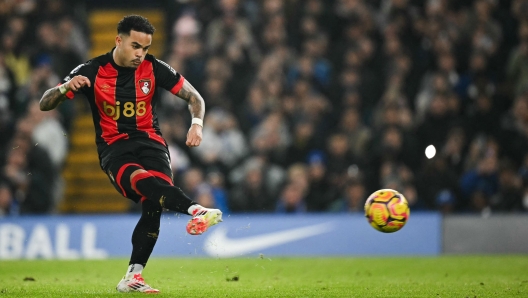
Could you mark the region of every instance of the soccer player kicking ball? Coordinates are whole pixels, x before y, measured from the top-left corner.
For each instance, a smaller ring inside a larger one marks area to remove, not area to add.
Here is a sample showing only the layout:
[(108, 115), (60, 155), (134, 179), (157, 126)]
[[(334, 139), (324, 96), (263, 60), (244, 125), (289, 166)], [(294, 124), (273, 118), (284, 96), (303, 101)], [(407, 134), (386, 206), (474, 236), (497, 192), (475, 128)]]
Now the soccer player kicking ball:
[(147, 53), (152, 41), (152, 36), (155, 29), (146, 18), (135, 15), (125, 17), (118, 23), (114, 49), (75, 68), (64, 80), (62, 84), (46, 91), (40, 101), (40, 108), (44, 111), (52, 110), (67, 98), (72, 99), (75, 93), (83, 93), (89, 101), (96, 133), (96, 142), (101, 166), (116, 189), (125, 197), (142, 204), (142, 214), (132, 234), (132, 252), (127, 273), (117, 286), (119, 292), (135, 292), (156, 293), (160, 292), (146, 284), (141, 274), (152, 252), (158, 237), (161, 216), (163, 208), (191, 215), (192, 219), (187, 223), (187, 232), (193, 235), (203, 234), (209, 227), (222, 221), (222, 212), (217, 209), (204, 208), (187, 197), (180, 188), (174, 186), (167, 145), (161, 134), (156, 113), (156, 106), (160, 99), (159, 87), (167, 90), (188, 102), (189, 109), (193, 119), (187, 136), (186, 145), (192, 147), (199, 146), (202, 139), (202, 130), (205, 105), (201, 96), (194, 87), (170, 66)]

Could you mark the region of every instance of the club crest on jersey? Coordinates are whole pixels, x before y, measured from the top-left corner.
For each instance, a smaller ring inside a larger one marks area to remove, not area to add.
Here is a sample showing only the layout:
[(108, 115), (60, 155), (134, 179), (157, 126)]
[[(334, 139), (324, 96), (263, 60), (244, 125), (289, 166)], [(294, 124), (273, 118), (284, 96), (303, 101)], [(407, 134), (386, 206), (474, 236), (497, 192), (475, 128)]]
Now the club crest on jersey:
[(138, 81), (139, 87), (144, 94), (147, 95), (150, 93), (151, 89), (151, 79), (141, 79)]

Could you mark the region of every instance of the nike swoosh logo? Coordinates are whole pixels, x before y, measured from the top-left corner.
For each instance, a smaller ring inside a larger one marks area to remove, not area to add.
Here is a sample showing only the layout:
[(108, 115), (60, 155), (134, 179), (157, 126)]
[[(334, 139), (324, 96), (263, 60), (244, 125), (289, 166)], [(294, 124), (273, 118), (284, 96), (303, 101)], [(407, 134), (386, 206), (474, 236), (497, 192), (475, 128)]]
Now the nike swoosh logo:
[(227, 237), (227, 229), (224, 227), (219, 227), (215, 229), (205, 241), (204, 250), (208, 255), (219, 257), (232, 257), (242, 255), (259, 250), (291, 242), (325, 233), (331, 231), (334, 227), (334, 223), (330, 222), (310, 226), (292, 229), (243, 238), (235, 239), (231, 239)]

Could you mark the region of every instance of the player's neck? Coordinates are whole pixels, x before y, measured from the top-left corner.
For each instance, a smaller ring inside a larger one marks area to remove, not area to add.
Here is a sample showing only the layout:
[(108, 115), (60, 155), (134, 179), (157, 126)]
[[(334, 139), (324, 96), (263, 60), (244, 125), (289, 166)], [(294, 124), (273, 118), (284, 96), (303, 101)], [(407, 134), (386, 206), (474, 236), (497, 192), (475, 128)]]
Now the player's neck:
[(115, 64), (121, 67), (126, 67), (122, 62), (121, 64), (121, 60), (120, 62), (118, 58), (117, 60), (117, 53), (116, 55), (117, 48), (115, 48), (112, 53), (112, 57), (113, 59)]

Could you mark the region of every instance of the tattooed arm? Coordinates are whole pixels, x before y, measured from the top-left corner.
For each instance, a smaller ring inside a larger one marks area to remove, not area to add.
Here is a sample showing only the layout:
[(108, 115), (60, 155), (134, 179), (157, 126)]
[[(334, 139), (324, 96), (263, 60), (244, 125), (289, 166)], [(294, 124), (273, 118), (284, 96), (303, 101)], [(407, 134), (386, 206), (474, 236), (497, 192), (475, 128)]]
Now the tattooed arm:
[[(47, 90), (43, 95), (40, 101), (40, 109), (43, 111), (47, 111), (51, 110), (55, 108), (62, 102), (67, 98), (66, 95), (61, 93), (60, 89), (61, 85)], [(62, 85), (66, 91), (77, 91), (81, 88), (85, 86), (91, 86), (90, 80), (83, 76), (79, 75), (74, 77), (69, 81)]]
[[(188, 103), (189, 110), (193, 118), (198, 118), (203, 120), (205, 112), (205, 104), (203, 99), (196, 89), (186, 80), (185, 80), (182, 87), (176, 94), (176, 95), (184, 100)], [(190, 147), (194, 147), (198, 146), (201, 142), (202, 138), (202, 126), (197, 124), (193, 124), (189, 130), (187, 137), (186, 145)]]
[(188, 103), (189, 110), (193, 118), (199, 118), (203, 120), (204, 115), (205, 111), (205, 104), (203, 99), (196, 89), (185, 79), (183, 85), (180, 91), (176, 95), (184, 100)]
[(43, 111), (48, 111), (53, 109), (56, 107), (67, 98), (65, 94), (62, 94), (59, 90), (59, 86), (57, 86), (47, 90), (43, 95), (40, 101), (40, 110)]

